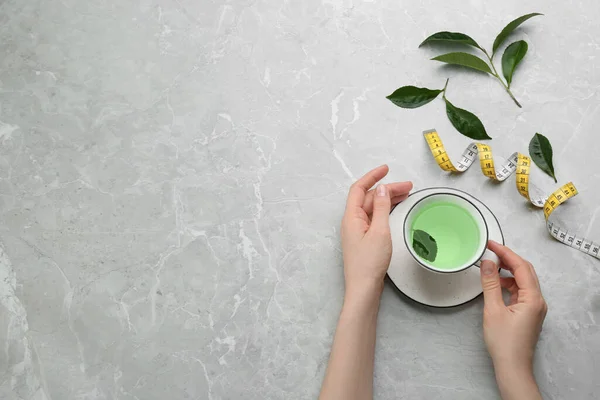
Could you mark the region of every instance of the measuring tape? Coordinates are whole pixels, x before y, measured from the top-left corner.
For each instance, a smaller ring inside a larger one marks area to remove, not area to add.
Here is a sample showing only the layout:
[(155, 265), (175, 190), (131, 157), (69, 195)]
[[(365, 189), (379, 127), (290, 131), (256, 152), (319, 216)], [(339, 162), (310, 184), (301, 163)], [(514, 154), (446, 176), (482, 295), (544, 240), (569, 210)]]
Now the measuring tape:
[(573, 183), (569, 182), (558, 189), (549, 196), (530, 196), (529, 178), (531, 159), (517, 152), (513, 153), (506, 163), (496, 170), (490, 145), (472, 142), (462, 154), (461, 161), (455, 166), (451, 161), (436, 130), (423, 131), (424, 136), (437, 163), (444, 171), (455, 172), (464, 172), (472, 165), (478, 155), (482, 173), (490, 179), (501, 182), (516, 172), (516, 186), (520, 194), (527, 199), (535, 206), (543, 209), (548, 231), (555, 239), (564, 244), (600, 259), (600, 245), (570, 232), (549, 220), (550, 216), (557, 207), (578, 193)]

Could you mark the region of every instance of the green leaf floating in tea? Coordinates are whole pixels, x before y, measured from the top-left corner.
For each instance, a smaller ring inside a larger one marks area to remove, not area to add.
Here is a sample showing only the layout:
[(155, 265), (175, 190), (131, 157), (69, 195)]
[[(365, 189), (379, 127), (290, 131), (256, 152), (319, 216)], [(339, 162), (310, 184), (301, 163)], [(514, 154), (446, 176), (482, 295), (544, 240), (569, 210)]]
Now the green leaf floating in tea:
[(434, 238), (424, 231), (420, 230), (413, 230), (413, 242), (412, 246), (416, 253), (422, 258), (430, 262), (435, 261), (437, 254), (437, 244)]

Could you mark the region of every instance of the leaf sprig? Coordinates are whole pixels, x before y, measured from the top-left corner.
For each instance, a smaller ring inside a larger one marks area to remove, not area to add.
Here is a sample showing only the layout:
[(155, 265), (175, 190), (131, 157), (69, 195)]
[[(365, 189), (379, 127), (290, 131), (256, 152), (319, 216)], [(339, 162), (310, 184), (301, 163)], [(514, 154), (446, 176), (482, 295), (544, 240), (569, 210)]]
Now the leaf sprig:
[(528, 49), (527, 43), (522, 40), (514, 42), (507, 47), (502, 57), (502, 69), (506, 84), (501, 78), (493, 63), (493, 59), (499, 48), (506, 40), (516, 28), (529, 19), (544, 14), (538, 13), (531, 13), (522, 16), (510, 22), (497, 36), (493, 44), (491, 55), (473, 39), (469, 36), (463, 33), (442, 31), (433, 34), (424, 40), (419, 47), (428, 44), (447, 43), (471, 46), (483, 52), (489, 63), (474, 55), (462, 52), (454, 52), (441, 55), (431, 59), (449, 64), (462, 66), (490, 74), (496, 78), (503, 86), (506, 91), (518, 107), (522, 107), (513, 94), (510, 89), (514, 72), (519, 63), (522, 61)]
[(400, 107), (410, 109), (417, 108), (427, 104), (437, 98), (441, 92), (446, 105), (446, 113), (448, 118), (454, 127), (462, 134), (472, 139), (481, 140), (492, 139), (487, 133), (483, 124), (477, 116), (469, 111), (457, 107), (450, 102), (445, 95), (449, 79), (443, 89), (435, 90), (436, 89), (421, 88), (413, 86), (405, 86), (398, 89), (387, 97), (391, 102)]

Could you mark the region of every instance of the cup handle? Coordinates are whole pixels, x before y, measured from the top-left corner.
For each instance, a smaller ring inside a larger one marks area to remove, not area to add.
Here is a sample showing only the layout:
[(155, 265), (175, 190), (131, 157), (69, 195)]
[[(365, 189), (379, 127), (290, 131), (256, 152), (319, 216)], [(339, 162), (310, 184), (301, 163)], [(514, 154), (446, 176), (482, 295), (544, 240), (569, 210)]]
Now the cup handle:
[(495, 253), (488, 249), (486, 249), (483, 255), (480, 260), (479, 260), (474, 264), (478, 267), (480, 267), (482, 261), (485, 260), (489, 260), (493, 262), (497, 267), (499, 267), (500, 261), (498, 257)]

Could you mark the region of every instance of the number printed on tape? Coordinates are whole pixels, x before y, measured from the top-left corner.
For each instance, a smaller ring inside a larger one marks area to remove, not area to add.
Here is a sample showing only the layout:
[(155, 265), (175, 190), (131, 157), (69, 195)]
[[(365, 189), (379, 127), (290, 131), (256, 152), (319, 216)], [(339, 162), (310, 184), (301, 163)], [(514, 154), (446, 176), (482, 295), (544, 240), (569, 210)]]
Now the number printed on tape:
[(564, 185), (547, 197), (531, 197), (529, 191), (529, 178), (531, 159), (521, 153), (515, 152), (508, 158), (508, 162), (497, 169), (493, 159), (492, 149), (489, 145), (474, 142), (470, 144), (462, 154), (461, 161), (456, 168), (450, 159), (436, 130), (423, 131), (424, 136), (437, 163), (443, 170), (451, 172), (464, 172), (474, 163), (477, 155), (482, 173), (491, 179), (501, 182), (505, 180), (516, 171), (516, 187), (520, 194), (527, 199), (535, 206), (543, 209), (544, 215), (547, 222), (547, 229), (552, 237), (569, 246), (595, 257), (600, 258), (600, 245), (584, 238), (559, 226), (555, 223), (549, 220), (551, 215), (556, 208), (569, 199), (578, 194), (577, 190), (571, 181)]

